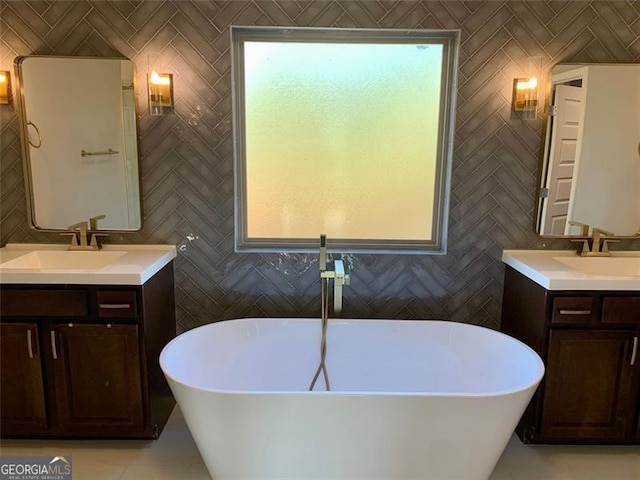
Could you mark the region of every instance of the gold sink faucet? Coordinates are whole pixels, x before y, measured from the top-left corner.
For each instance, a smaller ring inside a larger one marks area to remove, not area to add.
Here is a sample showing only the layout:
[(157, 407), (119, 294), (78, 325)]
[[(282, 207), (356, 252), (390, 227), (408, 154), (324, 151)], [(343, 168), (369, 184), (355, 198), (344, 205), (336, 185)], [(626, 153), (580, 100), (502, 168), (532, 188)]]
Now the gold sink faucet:
[[(618, 242), (619, 240), (615, 237), (613, 233), (597, 227), (593, 227), (591, 231), (591, 237), (585, 234), (584, 230), (580, 233), (584, 238), (577, 240), (572, 240), (574, 241), (582, 243), (582, 249), (578, 252), (580, 256), (589, 257), (610, 257), (609, 244), (611, 242)], [(591, 239), (591, 248), (589, 245), (589, 239)], [(575, 225), (581, 226), (576, 221)]]
[(640, 238), (640, 224), (637, 232), (631, 235), (616, 235), (613, 233), (597, 227), (591, 228), (591, 236), (589, 236), (589, 225), (578, 222), (569, 221), (568, 224), (580, 227), (580, 234), (577, 239), (571, 241), (582, 243), (582, 247), (578, 252), (579, 256), (596, 257), (610, 257), (611, 253), (609, 249), (609, 244), (613, 242), (618, 242), (622, 240), (636, 240)]
[(99, 250), (101, 247), (97, 240), (97, 237), (102, 236), (106, 236), (109, 234), (94, 232), (97, 228), (97, 221), (106, 217), (105, 214), (90, 218), (89, 222), (85, 221), (78, 222), (66, 228), (69, 231), (61, 234), (71, 236), (71, 242), (69, 246), (69, 250)]
[(71, 242), (68, 250), (85, 250), (89, 249), (88, 238), (88, 225), (86, 221), (82, 221), (71, 225), (67, 227), (68, 232), (63, 233), (62, 235), (67, 235), (71, 236)]

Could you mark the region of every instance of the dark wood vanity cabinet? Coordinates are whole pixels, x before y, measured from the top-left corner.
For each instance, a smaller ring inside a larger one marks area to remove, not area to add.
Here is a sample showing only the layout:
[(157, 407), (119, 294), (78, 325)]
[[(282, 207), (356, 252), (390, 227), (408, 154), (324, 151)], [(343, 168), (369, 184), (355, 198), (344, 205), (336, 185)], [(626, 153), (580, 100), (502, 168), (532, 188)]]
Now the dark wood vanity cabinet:
[(502, 331), (526, 343), (538, 353), (544, 361), (546, 370), (544, 379), (515, 431), (525, 443), (640, 443), (640, 292), (548, 291), (507, 265), (505, 279), (502, 316)]
[(175, 335), (175, 309), (173, 283), (173, 268), (171, 262), (142, 285), (0, 285), (0, 332), (1, 346), (0, 387), (1, 406), (0, 431), (3, 437), (60, 437), (153, 438), (159, 435), (175, 403), (159, 366), (159, 352)]

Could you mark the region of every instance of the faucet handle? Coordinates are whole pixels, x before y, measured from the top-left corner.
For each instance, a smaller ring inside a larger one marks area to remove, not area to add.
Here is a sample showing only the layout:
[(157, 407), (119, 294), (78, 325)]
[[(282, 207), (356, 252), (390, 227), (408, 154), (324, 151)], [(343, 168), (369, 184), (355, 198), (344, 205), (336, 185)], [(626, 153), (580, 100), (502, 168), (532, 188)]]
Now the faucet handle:
[(60, 235), (63, 236), (70, 236), (71, 238), (71, 246), (78, 246), (78, 240), (77, 236), (75, 232), (61, 232)]
[(91, 247), (95, 247), (97, 249), (101, 248), (101, 245), (97, 242), (97, 237), (107, 237), (110, 235), (107, 233), (103, 233), (93, 232), (91, 235), (90, 245)]
[(89, 229), (93, 231), (98, 229), (97, 228), (97, 224), (98, 220), (101, 220), (106, 218), (106, 214), (102, 214), (90, 218), (89, 221)]
[(589, 243), (587, 239), (572, 239), (571, 242), (582, 243), (582, 249), (578, 251), (578, 254), (583, 255), (583, 256), (591, 252), (589, 245)]
[(609, 243), (615, 243), (620, 241), (621, 240), (613, 239), (609, 239), (607, 238), (602, 240), (602, 244), (601, 251), (604, 253), (608, 253), (609, 251)]

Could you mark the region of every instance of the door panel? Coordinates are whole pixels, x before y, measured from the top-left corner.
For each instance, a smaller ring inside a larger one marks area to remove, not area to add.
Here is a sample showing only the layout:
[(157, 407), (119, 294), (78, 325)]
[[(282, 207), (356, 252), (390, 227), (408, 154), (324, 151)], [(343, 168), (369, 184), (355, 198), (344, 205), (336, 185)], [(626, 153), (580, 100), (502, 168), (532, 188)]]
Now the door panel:
[(47, 422), (43, 381), (37, 323), (1, 323), (0, 328), (0, 390), (1, 394), (0, 415), (0, 424), (3, 435), (20, 435), (32, 433), (37, 434), (47, 430)]
[(569, 210), (575, 164), (577, 160), (580, 123), (581, 125), (584, 109), (582, 88), (564, 85), (556, 85), (554, 95), (554, 104), (557, 110), (556, 116), (552, 119), (551, 138), (549, 157), (549, 174), (547, 178), (547, 187), (549, 194), (544, 206), (543, 216), (544, 234), (564, 234), (566, 229), (566, 221)]
[(633, 385), (633, 369), (630, 363), (630, 346), (633, 336), (632, 332), (621, 331), (551, 330), (544, 393), (541, 434), (548, 437), (579, 439), (629, 439), (633, 437), (636, 395)]
[(56, 397), (62, 429), (66, 433), (97, 435), (121, 434), (140, 431), (143, 426), (143, 412), (137, 325), (74, 325), (70, 324), (52, 326), (52, 332), (55, 338), (57, 359), (54, 360), (56, 381)]

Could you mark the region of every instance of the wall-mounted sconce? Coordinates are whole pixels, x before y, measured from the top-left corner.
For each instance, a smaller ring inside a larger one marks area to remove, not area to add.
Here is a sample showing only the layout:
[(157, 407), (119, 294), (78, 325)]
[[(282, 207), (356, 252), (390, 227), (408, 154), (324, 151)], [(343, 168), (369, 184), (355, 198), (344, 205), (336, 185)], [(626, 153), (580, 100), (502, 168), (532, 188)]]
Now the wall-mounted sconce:
[(531, 77), (529, 78), (518, 78), (514, 79), (512, 105), (515, 112), (535, 112), (538, 105), (538, 81), (536, 77)]
[(172, 74), (158, 73), (155, 71), (151, 71), (148, 76), (149, 109), (151, 115), (161, 115), (167, 112), (173, 108), (173, 87)]
[(512, 110), (516, 117), (523, 120), (532, 120), (537, 118), (537, 114), (541, 81), (542, 66), (543, 58), (539, 57), (529, 57), (526, 61), (522, 73), (523, 78), (515, 78), (513, 84)]
[(10, 71), (0, 71), (0, 103), (5, 105), (9, 104), (10, 90)]

